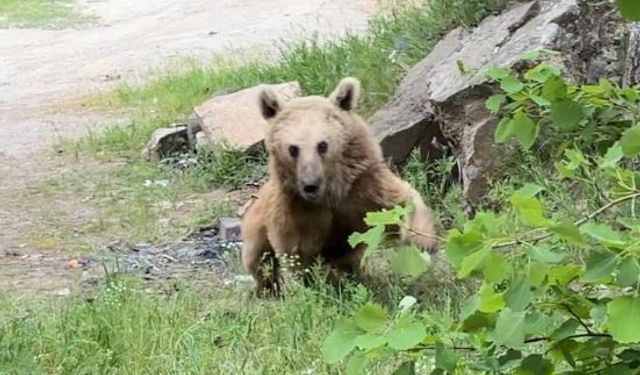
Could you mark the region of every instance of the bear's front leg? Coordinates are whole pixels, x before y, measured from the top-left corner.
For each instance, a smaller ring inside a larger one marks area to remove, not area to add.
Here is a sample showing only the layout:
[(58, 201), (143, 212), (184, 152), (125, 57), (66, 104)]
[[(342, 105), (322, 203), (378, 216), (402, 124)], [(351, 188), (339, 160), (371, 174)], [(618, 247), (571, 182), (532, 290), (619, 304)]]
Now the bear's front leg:
[(244, 270), (253, 276), (255, 283), (255, 290), (258, 297), (262, 297), (267, 295), (276, 296), (280, 293), (279, 274), (279, 266), (272, 247), (268, 240), (267, 233), (265, 207), (261, 207), (264, 201), (258, 200), (248, 208), (243, 218), (241, 231), (243, 239), (243, 246), (241, 256)]

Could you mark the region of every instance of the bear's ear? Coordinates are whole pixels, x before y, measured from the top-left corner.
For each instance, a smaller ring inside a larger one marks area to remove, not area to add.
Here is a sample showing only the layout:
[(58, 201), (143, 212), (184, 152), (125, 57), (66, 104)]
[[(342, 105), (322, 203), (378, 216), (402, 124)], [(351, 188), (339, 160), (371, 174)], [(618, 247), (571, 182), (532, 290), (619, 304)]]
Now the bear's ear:
[(281, 109), (281, 105), (278, 98), (277, 94), (273, 90), (269, 88), (263, 88), (259, 95), (259, 103), (261, 110), (262, 116), (267, 120), (274, 118)]
[(346, 111), (349, 111), (355, 108), (357, 105), (360, 93), (360, 82), (355, 78), (351, 77), (347, 77), (342, 79), (330, 97), (333, 102), (340, 108)]

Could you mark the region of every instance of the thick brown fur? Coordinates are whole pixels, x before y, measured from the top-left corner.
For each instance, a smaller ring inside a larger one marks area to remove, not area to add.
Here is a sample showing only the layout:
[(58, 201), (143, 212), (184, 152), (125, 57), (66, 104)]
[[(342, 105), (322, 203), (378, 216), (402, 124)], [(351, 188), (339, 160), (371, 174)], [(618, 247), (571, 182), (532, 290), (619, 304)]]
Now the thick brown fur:
[[(352, 232), (366, 230), (364, 219), (366, 213), (410, 202), (413, 208), (401, 236), (403, 240), (412, 242), (425, 250), (432, 251), (436, 249), (434, 220), (429, 209), (424, 203), (418, 192), (392, 172), (385, 163), (380, 146), (369, 130), (365, 122), (354, 110), (359, 97), (360, 85), (356, 79), (344, 78), (329, 98), (313, 96), (295, 99), (283, 105), (270, 89), (265, 89), (260, 96), (260, 104), (263, 115), (269, 122), (265, 143), (269, 156), (270, 179), (261, 189), (256, 200), (248, 209), (243, 219), (243, 265), (255, 278), (258, 290), (279, 290), (277, 267), (272, 267), (267, 276), (259, 266), (265, 254), (275, 254), (277, 259), (287, 255), (297, 255), (302, 269), (321, 256), (339, 270), (359, 270), (363, 248), (351, 249), (346, 240)], [(306, 192), (313, 185), (313, 195)]]

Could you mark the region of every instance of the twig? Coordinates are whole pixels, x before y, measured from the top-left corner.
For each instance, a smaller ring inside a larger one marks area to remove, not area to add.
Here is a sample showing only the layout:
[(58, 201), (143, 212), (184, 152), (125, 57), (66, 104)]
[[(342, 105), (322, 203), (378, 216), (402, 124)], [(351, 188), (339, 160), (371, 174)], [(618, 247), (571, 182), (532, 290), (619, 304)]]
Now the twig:
[[(587, 333), (583, 334), (577, 334), (568, 336), (558, 341), (561, 342), (570, 339), (592, 337), (604, 337), (611, 338), (611, 334), (599, 333)], [(549, 341), (553, 340), (549, 337), (534, 337), (524, 341), (525, 344), (529, 344), (538, 342)], [(477, 351), (478, 349), (474, 347), (466, 346), (453, 346), (448, 349), (458, 350), (471, 351)], [(434, 350), (437, 348), (434, 346), (417, 346), (408, 350), (409, 351)]]
[[(603, 212), (614, 206), (627, 201), (635, 199), (640, 197), (640, 193), (635, 193), (617, 199), (609, 202), (603, 206), (589, 214), (585, 217), (575, 222), (574, 225), (578, 226), (594, 218)], [(495, 249), (514, 246), (522, 243), (524, 241), (518, 240), (514, 241), (511, 241), (495, 245), (493, 248)], [(533, 238), (526, 241), (530, 243), (537, 242), (547, 238), (553, 235), (552, 231)]]
[(570, 306), (566, 304), (562, 304), (563, 307), (579, 322), (588, 334), (592, 334), (593, 333), (583, 320), (572, 310)]

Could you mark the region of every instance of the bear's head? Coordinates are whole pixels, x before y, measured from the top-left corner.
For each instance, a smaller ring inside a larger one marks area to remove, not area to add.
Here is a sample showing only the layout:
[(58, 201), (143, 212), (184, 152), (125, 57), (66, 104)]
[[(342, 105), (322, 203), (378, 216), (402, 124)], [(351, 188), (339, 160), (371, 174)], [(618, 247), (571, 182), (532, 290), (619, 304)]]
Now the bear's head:
[(310, 96), (293, 99), (284, 104), (271, 89), (265, 87), (259, 96), (259, 103), (262, 114), (269, 124), (265, 140), (266, 148), (268, 152), (272, 178), (276, 178), (286, 191), (297, 196), (310, 203), (317, 204), (339, 200), (338, 195), (344, 195), (351, 182), (362, 169), (367, 168), (361, 163), (371, 159), (366, 145), (370, 143), (368, 128), (362, 119), (354, 112), (360, 93), (360, 84), (358, 80), (350, 77), (342, 79), (330, 97)]

